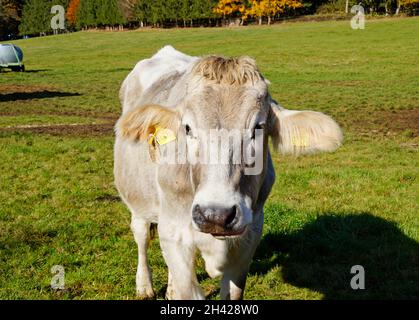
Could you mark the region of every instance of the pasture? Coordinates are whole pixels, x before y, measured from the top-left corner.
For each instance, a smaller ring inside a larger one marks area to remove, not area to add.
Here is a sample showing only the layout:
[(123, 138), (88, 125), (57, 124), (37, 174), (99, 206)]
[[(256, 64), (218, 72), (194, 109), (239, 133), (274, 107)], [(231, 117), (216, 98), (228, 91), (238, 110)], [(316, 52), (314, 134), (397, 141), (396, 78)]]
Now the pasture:
[[(271, 83), (270, 90), (273, 97), (288, 109), (310, 109), (328, 113), (343, 127), (345, 138), (344, 145), (334, 153), (302, 157), (274, 155), (277, 180), (266, 205), (264, 235), (248, 275), (245, 299), (322, 299), (419, 298), (419, 210), (418, 206), (419, 142), (419, 18), (366, 20), (366, 30), (352, 30), (348, 21), (289, 23), (260, 27), (197, 29), (143, 30), (120, 32), (83, 32), (13, 41), (24, 50), (27, 73), (0, 72), (0, 299), (135, 299), (135, 280), (137, 248), (129, 228), (130, 212), (119, 199), (113, 183), (113, 126), (120, 113), (118, 92), (121, 82), (138, 60), (149, 57), (167, 43), (190, 55), (222, 54), (227, 56), (248, 55), (256, 58), (261, 71)], [(163, 298), (167, 281), (167, 270), (156, 238), (152, 242), (149, 258), (153, 274), (153, 283), (159, 299)], [(199, 279), (210, 299), (219, 298), (218, 280), (208, 278), (200, 258), (197, 263)], [(351, 290), (352, 265), (363, 265), (366, 275), (366, 290)], [(51, 268), (54, 264), (65, 267), (65, 290), (51, 290)]]

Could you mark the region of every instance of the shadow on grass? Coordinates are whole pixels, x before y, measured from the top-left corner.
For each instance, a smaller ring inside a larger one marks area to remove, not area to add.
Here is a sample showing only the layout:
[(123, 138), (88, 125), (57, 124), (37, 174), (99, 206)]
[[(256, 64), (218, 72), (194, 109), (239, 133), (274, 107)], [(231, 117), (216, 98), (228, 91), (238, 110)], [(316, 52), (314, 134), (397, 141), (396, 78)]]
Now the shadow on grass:
[[(24, 73), (34, 73), (47, 72), (52, 70), (50, 69), (25, 69)], [(12, 74), (12, 73), (16, 74), (20, 74), (20, 72), (14, 71), (8, 68), (0, 68), (0, 73), (8, 73)]]
[(50, 69), (27, 69), (26, 68), (25, 73), (35, 73), (46, 72), (50, 71)]
[(17, 92), (4, 94), (0, 94), (0, 102), (4, 102), (20, 100), (24, 100), (41, 99), (59, 97), (64, 97), (79, 96), (82, 94), (78, 93), (65, 92), (42, 90), (44, 91), (26, 92)]
[[(283, 279), (294, 286), (307, 288), (324, 294), (324, 299), (408, 299), (419, 298), (419, 244), (403, 234), (395, 224), (367, 213), (360, 213), (341, 216), (331, 214), (320, 217), (304, 226), (302, 229), (290, 234), (270, 233), (264, 236), (259, 246), (250, 269), (250, 274), (265, 274), (275, 266), (281, 266)], [(353, 276), (350, 272), (353, 265), (362, 265), (365, 270), (365, 290), (353, 290), (350, 286), (350, 282)]]

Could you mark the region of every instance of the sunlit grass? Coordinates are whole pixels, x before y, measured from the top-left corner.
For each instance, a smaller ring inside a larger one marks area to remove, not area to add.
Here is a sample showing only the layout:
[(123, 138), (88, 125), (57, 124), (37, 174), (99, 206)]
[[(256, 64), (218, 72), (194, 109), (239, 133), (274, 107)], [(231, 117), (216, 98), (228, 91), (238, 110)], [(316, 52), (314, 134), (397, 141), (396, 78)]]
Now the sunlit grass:
[[(23, 50), (28, 73), (1, 72), (0, 77), (0, 127), (41, 124), (111, 122), (120, 113), (118, 92), (121, 82), (138, 60), (149, 56), (165, 44), (170, 44), (189, 54), (249, 55), (255, 57), (262, 71), (271, 82), (271, 93), (287, 108), (321, 110), (333, 116), (345, 129), (344, 146), (335, 153), (303, 157), (273, 155), (278, 178), (266, 206), (266, 221), (263, 239), (250, 270), (245, 299), (418, 298), (419, 264), (418, 170), (419, 166), (417, 128), (413, 118), (417, 114), (419, 81), (417, 32), (419, 19), (368, 20), (365, 30), (351, 30), (348, 22), (289, 23), (267, 27), (132, 31), (120, 33), (86, 32), (16, 41)], [(113, 183), (113, 138), (110, 134), (99, 137), (37, 134), (17, 130), (0, 132), (0, 299), (135, 299), (136, 246), (129, 227), (130, 214), (118, 198)], [(156, 238), (149, 253), (155, 288), (159, 298), (163, 298), (167, 279), (167, 271)], [(366, 268), (366, 290), (361, 292), (350, 289), (350, 267), (360, 263)], [(50, 289), (51, 267), (57, 264), (65, 266), (65, 291), (55, 292)], [(198, 260), (198, 275), (204, 288), (211, 298), (218, 298), (218, 281), (206, 278), (202, 260)], [(36, 92), (49, 91), (48, 97), (38, 96)]]

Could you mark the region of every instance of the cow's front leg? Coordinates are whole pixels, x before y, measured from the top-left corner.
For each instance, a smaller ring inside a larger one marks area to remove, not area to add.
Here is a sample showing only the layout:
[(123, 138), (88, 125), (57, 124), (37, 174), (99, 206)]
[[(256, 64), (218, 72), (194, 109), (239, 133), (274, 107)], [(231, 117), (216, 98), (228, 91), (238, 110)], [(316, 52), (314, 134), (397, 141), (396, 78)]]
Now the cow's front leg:
[[(199, 285), (195, 271), (195, 255), (196, 251), (191, 242), (185, 239), (188, 237), (189, 230), (183, 230), (183, 231), (172, 228), (168, 228), (159, 224), (159, 236), (162, 253), (169, 270), (169, 277), (168, 290), (166, 296), (169, 299), (178, 300), (205, 299), (203, 292)], [(176, 231), (176, 235), (173, 234), (175, 229)]]
[(243, 299), (243, 295), (245, 287), (248, 268), (239, 269), (239, 268), (232, 267), (226, 269), (222, 277), (221, 282), (220, 298), (223, 300), (239, 300)]
[(151, 272), (147, 260), (147, 251), (150, 239), (150, 223), (142, 219), (138, 218), (137, 219), (133, 213), (131, 223), (131, 228), (133, 232), (135, 240), (138, 246), (138, 262), (136, 278), (136, 290), (138, 298), (146, 299), (150, 299), (155, 297), (154, 291), (152, 287), (152, 283)]
[(255, 223), (252, 227), (251, 231), (247, 233), (239, 243), (237, 247), (231, 247), (231, 249), (227, 265), (223, 268), (223, 275), (221, 281), (221, 286), (220, 295), (221, 299), (239, 300), (243, 299), (243, 295), (246, 283), (247, 275), (256, 248), (260, 240), (262, 229), (263, 215), (259, 215), (256, 219)]
[(172, 276), (169, 269), (168, 274), (168, 282), (165, 296), (167, 300), (174, 300), (174, 289), (173, 285)]

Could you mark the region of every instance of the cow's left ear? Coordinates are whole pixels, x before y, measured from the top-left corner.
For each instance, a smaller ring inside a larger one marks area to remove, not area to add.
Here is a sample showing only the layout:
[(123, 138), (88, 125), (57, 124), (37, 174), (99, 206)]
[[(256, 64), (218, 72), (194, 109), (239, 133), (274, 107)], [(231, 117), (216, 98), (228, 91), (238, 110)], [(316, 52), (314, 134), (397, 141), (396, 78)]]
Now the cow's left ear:
[(286, 154), (306, 154), (318, 152), (331, 152), (337, 149), (341, 144), (343, 140), (343, 134), (338, 124), (330, 117), (320, 112), (308, 111), (302, 111), (288, 110), (281, 107), (273, 101), (271, 105), (269, 124), (269, 133), (272, 138), (274, 147), (280, 152)]
[(117, 136), (134, 141), (148, 141), (151, 135), (155, 133), (157, 129), (166, 129), (170, 130), (174, 133), (176, 133), (178, 129), (180, 121), (177, 112), (171, 109), (156, 105), (144, 105), (136, 108), (122, 115), (116, 124), (115, 129)]

